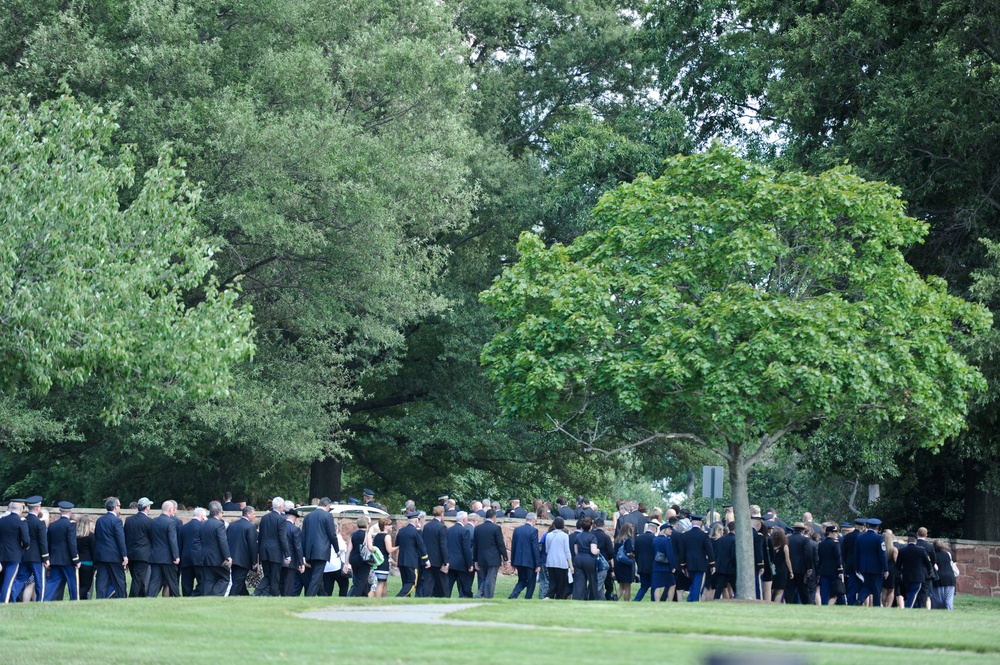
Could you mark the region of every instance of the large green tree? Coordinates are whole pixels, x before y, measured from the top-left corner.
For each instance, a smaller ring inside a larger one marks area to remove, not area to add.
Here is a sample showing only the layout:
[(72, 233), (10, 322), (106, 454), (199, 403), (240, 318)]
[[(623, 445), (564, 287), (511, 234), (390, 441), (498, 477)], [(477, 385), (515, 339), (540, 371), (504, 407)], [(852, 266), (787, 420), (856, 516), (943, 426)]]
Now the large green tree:
[[(252, 355), (250, 308), (236, 305), (237, 290), (218, 287), (211, 275), (216, 248), (194, 236), (197, 225), (193, 216), (198, 195), (165, 152), (139, 183), (135, 184), (132, 152), (110, 149), (115, 120), (100, 109), (87, 110), (66, 93), (33, 109), (25, 97), (0, 108), (0, 262), (0, 383), (8, 394), (22, 387), (43, 395), (54, 386), (77, 387), (96, 375), (111, 395), (104, 413), (117, 419), (127, 406), (146, 405), (156, 398), (225, 397), (231, 385), (230, 365)], [(119, 192), (136, 185), (137, 190), (127, 206), (120, 205)]]
[(864, 181), (841, 167), (816, 176), (777, 172), (744, 161), (718, 147), (704, 154), (669, 159), (660, 179), (642, 177), (602, 197), (594, 215), (598, 228), (565, 245), (546, 246), (532, 233), (522, 235), (519, 260), (483, 296), (499, 315), (502, 329), (483, 350), (483, 363), (499, 385), (498, 394), (507, 416), (563, 420), (583, 410), (593, 395), (605, 395), (641, 417), (649, 431), (646, 441), (685, 440), (715, 452), (728, 465), (738, 532), (738, 593), (751, 598), (754, 588), (747, 471), (788, 434), (813, 421), (854, 419), (887, 423), (910, 430), (912, 438), (931, 448), (963, 428), (968, 395), (984, 386), (982, 375), (953, 347), (965, 337), (983, 332), (991, 321), (986, 309), (949, 295), (941, 278), (922, 279), (906, 262), (900, 249), (923, 239), (927, 225), (905, 215), (896, 188)]

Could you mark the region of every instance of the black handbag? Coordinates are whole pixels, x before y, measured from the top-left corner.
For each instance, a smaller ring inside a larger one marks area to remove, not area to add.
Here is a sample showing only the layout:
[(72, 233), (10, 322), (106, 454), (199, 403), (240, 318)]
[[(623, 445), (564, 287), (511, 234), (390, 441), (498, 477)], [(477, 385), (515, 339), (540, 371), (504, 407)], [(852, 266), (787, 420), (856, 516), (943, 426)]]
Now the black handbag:
[(832, 595), (837, 596), (845, 595), (846, 593), (845, 583), (842, 577), (838, 577), (834, 579), (832, 586)]
[(662, 564), (670, 564), (669, 558), (666, 552), (657, 551), (654, 557), (654, 562)]

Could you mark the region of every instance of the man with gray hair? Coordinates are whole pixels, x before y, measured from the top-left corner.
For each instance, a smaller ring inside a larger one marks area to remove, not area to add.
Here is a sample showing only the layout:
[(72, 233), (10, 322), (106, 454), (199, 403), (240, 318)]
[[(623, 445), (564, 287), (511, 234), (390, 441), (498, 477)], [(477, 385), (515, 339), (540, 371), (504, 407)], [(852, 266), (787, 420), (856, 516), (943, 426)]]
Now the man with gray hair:
[[(472, 585), (474, 574), (474, 563), (472, 545), (472, 532), (468, 527), (470, 515), (464, 511), (460, 511), (456, 514), (455, 523), (447, 530), (447, 540), (449, 563), (448, 577), (449, 579), (447, 597), (451, 597), (453, 587), (457, 584), (460, 598), (472, 598)], [(474, 516), (478, 519), (478, 515)]]
[(205, 582), (202, 577), (203, 559), (201, 543), (201, 525), (207, 518), (207, 512), (204, 508), (196, 507), (193, 512), (192, 519), (178, 529), (178, 539), (181, 555), (180, 569), (181, 577), (181, 592), (186, 597), (201, 596)]
[(513, 599), (517, 598), (522, 590), (526, 590), (525, 598), (530, 600), (534, 592), (537, 575), (540, 569), (540, 553), (538, 532), (536, 527), (537, 517), (535, 512), (527, 512), (525, 519), (525, 523), (514, 530), (512, 537), (510, 561), (517, 571), (518, 581), (508, 598)]
[(175, 501), (167, 500), (161, 506), (161, 514), (153, 520), (150, 529), (151, 552), (150, 557), (150, 579), (147, 597), (156, 597), (165, 585), (171, 597), (178, 597), (179, 593), (176, 567), (180, 562), (180, 554), (176, 522), (173, 518), (177, 510)]
[(258, 533), (258, 550), (263, 576), (254, 593), (255, 596), (281, 596), (281, 573), (283, 565), (291, 563), (291, 555), (286, 534), (286, 527), (287, 523), (284, 514), (284, 501), (280, 496), (272, 499), (271, 510), (261, 518)]

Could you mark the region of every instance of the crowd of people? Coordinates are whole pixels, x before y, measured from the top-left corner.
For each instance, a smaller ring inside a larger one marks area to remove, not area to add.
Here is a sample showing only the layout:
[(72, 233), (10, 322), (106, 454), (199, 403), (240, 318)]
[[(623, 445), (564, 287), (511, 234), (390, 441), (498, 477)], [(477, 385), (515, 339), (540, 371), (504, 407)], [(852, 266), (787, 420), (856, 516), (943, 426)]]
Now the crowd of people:
[[(60, 501), (52, 521), (39, 496), (10, 501), (0, 521), (0, 559), (3, 602), (51, 601), (64, 599), (246, 595), (305, 596), (327, 595), (385, 597), (388, 577), (396, 571), (402, 583), (398, 596), (493, 598), (500, 571), (518, 575), (511, 597), (554, 599), (693, 602), (736, 597), (736, 533), (732, 507), (704, 518), (678, 506), (648, 511), (636, 501), (620, 501), (610, 517), (582, 496), (573, 508), (563, 496), (552, 505), (535, 499), (530, 512), (514, 497), (503, 512), (495, 501), (473, 501), (466, 512), (445, 494), (428, 515), (407, 502), (401, 527), (389, 516), (352, 515), (335, 521), (330, 498), (314, 499), (307, 510), (277, 496), (259, 518), (253, 506), (234, 502), (228, 492), (223, 499), (195, 509), (187, 523), (177, 517), (178, 503), (164, 500), (157, 517), (150, 517), (152, 502), (144, 497), (132, 504), (137, 513), (121, 520), (119, 499), (107, 498), (104, 516), (73, 519), (74, 504)], [(957, 570), (945, 541), (930, 542), (923, 527), (899, 540), (876, 519), (859, 518), (850, 523), (815, 523), (809, 513), (789, 527), (773, 510), (751, 506), (756, 599), (771, 602), (952, 609)], [(508, 549), (498, 518), (524, 520), (512, 532)], [(387, 512), (365, 488), (361, 504)], [(225, 511), (239, 511), (241, 517), (229, 523), (222, 518)], [(539, 518), (549, 523), (539, 531)]]

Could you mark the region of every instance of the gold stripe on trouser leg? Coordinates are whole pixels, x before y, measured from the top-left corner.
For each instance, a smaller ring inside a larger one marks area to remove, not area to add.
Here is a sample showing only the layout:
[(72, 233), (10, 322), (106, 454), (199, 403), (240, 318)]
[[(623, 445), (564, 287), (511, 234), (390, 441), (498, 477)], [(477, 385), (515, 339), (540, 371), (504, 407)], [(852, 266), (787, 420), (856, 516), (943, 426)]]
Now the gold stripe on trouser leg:
[(419, 577), (420, 575), (419, 568), (414, 568), (414, 581), (413, 585), (410, 590), (405, 597), (410, 597), (410, 594), (414, 594), (419, 584)]
[(80, 590), (79, 573), (79, 569), (74, 566), (74, 570), (76, 582), (76, 600), (80, 600)]
[(5, 593), (4, 604), (9, 604), (13, 585), (16, 579), (17, 574), (19, 570), (19, 563), (14, 563), (14, 570), (10, 577), (10, 583), (7, 587)]
[(39, 601), (44, 601), (46, 586), (47, 571), (43, 562), (41, 568), (42, 572), (40, 584), (41, 588), (41, 593), (39, 596)]

